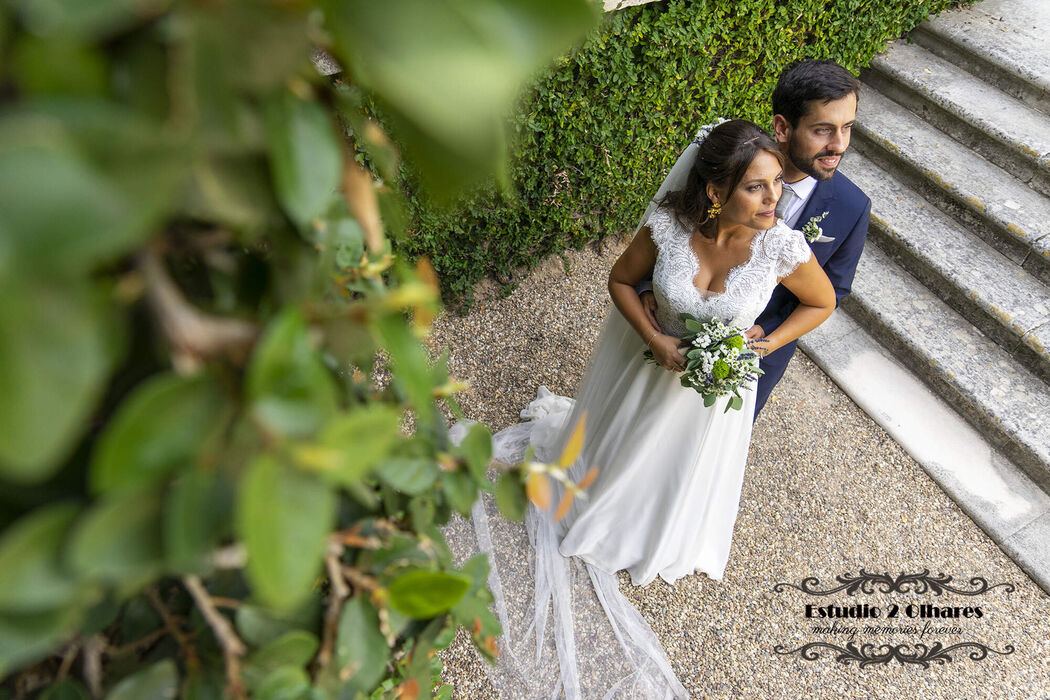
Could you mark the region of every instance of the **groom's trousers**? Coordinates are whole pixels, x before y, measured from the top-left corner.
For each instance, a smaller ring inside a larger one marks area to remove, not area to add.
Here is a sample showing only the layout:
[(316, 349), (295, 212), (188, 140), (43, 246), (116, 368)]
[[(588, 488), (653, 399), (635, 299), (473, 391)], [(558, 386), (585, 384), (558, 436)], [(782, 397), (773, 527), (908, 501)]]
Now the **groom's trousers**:
[(760, 359), (759, 367), (765, 373), (759, 377), (756, 392), (755, 419), (764, 405), (773, 387), (778, 383), (785, 371), (788, 364), (796, 349), (797, 341), (793, 341)]

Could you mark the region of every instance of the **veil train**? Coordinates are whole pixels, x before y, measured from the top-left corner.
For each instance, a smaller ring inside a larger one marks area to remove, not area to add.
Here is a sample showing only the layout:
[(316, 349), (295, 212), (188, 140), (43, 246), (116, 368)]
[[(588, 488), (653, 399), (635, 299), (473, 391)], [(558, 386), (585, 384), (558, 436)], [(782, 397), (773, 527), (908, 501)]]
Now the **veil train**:
[[(689, 698), (687, 692), (676, 676), (657, 637), (643, 617), (620, 592), (617, 577), (575, 557), (566, 558), (557, 550), (564, 529), (546, 512), (529, 503), (524, 522), (512, 522), (501, 516), (492, 495), (484, 492), (474, 506), (470, 522), (451, 523), (446, 531), (453, 548), (461, 553), (486, 552), (490, 566), (488, 582), (503, 631), (497, 664), (486, 666), (487, 676), (502, 698), (632, 698)], [(493, 435), (493, 460), (509, 464), (520, 462), (531, 443), (539, 460), (553, 462), (558, 455), (575, 402), (541, 387), (536, 398), (520, 414), (525, 420)], [(462, 421), (451, 427), (450, 436), (456, 444), (464, 437), (472, 421)], [(614, 327), (619, 316), (614, 307), (607, 315), (603, 334)], [(569, 472), (577, 483), (582, 477), (577, 463)]]

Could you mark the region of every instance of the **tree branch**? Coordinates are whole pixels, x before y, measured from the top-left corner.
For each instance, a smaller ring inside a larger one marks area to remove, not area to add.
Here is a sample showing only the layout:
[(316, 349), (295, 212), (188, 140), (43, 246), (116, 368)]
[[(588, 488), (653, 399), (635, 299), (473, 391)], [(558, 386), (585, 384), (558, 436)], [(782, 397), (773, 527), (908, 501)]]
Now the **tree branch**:
[(169, 611), (154, 587), (146, 589), (146, 594), (154, 608), (160, 616), (169, 634), (176, 640), (188, 669), (195, 669), (199, 664), (199, 659), (189, 637), (180, 627), (177, 619)]
[(96, 634), (85, 641), (83, 648), (83, 676), (92, 698), (99, 698), (102, 694), (102, 669), (101, 656), (107, 645), (105, 638), (100, 634)]
[(219, 612), (199, 577), (195, 575), (183, 576), (183, 583), (193, 598), (198, 608), (209, 625), (223, 650), (226, 666), (228, 696), (235, 698), (247, 698), (240, 672), (240, 657), (246, 653), (246, 648), (237, 635), (229, 621)]
[(153, 248), (146, 248), (141, 255), (139, 265), (146, 282), (147, 297), (162, 331), (172, 346), (176, 368), (182, 371), (192, 371), (205, 359), (225, 355), (239, 363), (244, 361), (258, 333), (256, 325), (240, 319), (216, 317), (203, 313), (188, 302), (169, 275), (157, 251)]
[(344, 579), (340, 559), (343, 549), (336, 539), (332, 538), (329, 543), (329, 548), (325, 561), (331, 588), (325, 616), (323, 635), (323, 642), (317, 658), (316, 671), (318, 675), (326, 668), (331, 659), (337, 636), (338, 625), (344, 603), (351, 593)]

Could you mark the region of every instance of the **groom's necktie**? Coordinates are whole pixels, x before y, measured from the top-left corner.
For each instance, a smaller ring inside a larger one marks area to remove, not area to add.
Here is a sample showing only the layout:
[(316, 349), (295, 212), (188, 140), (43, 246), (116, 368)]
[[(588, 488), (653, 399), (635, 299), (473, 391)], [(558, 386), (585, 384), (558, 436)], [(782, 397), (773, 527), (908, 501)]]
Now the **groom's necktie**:
[(777, 204), (775, 209), (775, 213), (778, 218), (786, 219), (786, 213), (791, 205), (798, 197), (788, 183), (782, 183), (782, 195)]

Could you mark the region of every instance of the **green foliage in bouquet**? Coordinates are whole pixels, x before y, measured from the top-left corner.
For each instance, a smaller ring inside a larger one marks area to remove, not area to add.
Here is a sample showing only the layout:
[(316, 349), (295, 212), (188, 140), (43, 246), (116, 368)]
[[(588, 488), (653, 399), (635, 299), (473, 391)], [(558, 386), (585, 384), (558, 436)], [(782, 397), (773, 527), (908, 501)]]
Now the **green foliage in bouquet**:
[[(958, 4), (953, 0), (664, 0), (611, 12), (583, 46), (557, 61), (525, 93), (509, 127), (517, 136), (511, 154), (510, 193), (491, 187), (480, 189), (451, 209), (435, 206), (421, 191), (410, 198), (408, 235), (396, 244), (411, 255), (429, 255), (441, 277), (446, 299), (469, 305), (472, 287), (480, 279), (489, 275), (509, 286), (517, 268), (532, 266), (541, 258), (613, 234), (633, 230), (649, 199), (699, 125), (726, 115), (771, 127), (770, 96), (780, 70), (793, 60), (830, 57), (855, 73), (891, 40), (912, 29), (929, 15)], [(416, 177), (406, 170), (411, 190)]]
[[(76, 698), (254, 697), (269, 698), (449, 697), (449, 687), (432, 690), (440, 674), (439, 650), (463, 626), (485, 656), (493, 656), (500, 625), (488, 609), (487, 562), (481, 555), (457, 567), (439, 528), (454, 511), (466, 514), (488, 482), (489, 430), (478, 424), (457, 447), (450, 442), (441, 405), (458, 414), (445, 355), (432, 362), (421, 340), (440, 307), (437, 280), (425, 259), (412, 266), (391, 254), (390, 239), (402, 236), (406, 207), (392, 183), (401, 157), (388, 134), (363, 108), (377, 104), (426, 186), (443, 197), (504, 170), (507, 151), (502, 125), (524, 80), (587, 32), (598, 12), (585, 0), (484, 0), (467, 12), (449, 0), (222, 2), (179, 0), (15, 0), (0, 5), (0, 480), (0, 695)], [(316, 46), (326, 47), (348, 70), (338, 82), (320, 77), (310, 59)], [(525, 499), (523, 471), (509, 500)]]

